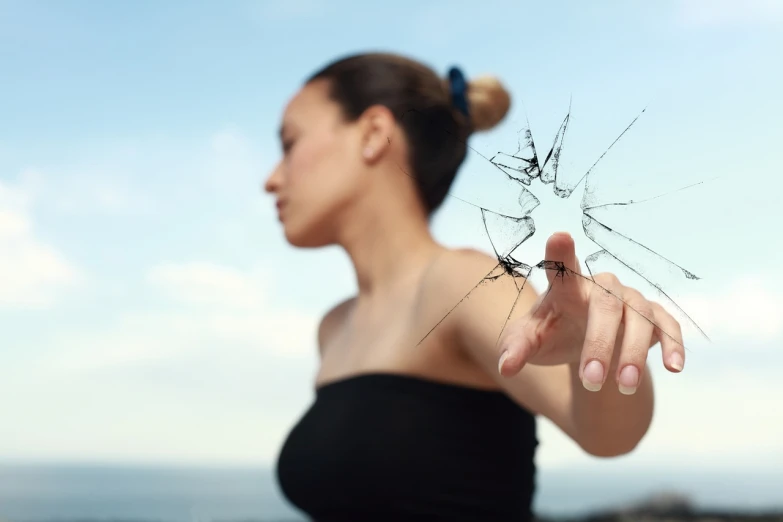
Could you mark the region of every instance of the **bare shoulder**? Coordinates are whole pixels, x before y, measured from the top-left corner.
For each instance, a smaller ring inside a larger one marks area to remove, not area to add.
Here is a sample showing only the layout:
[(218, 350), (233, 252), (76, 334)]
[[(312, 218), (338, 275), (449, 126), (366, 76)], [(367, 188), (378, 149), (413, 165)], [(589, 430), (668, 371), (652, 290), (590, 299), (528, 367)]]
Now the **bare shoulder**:
[(495, 258), (479, 251), (463, 249), (449, 251), (441, 255), (428, 272), (423, 284), (420, 316), (444, 329), (446, 336), (508, 395), (531, 411), (548, 417), (568, 433), (572, 433), (569, 417), (569, 374), (565, 366), (526, 366), (515, 379), (502, 378), (497, 371), (499, 356), (498, 340), (501, 332), (516, 320), (528, 313), (538, 297), (536, 290), (523, 278), (509, 275)]
[(476, 283), (477, 276), (481, 279), (489, 275), (495, 269), (501, 270), (497, 259), (481, 251), (467, 248), (447, 249), (435, 261), (428, 272), (425, 282), (426, 288), (432, 290), (442, 290), (441, 286), (453, 287), (455, 282), (463, 281), (467, 282), (472, 281)]
[(325, 313), (320, 322), (318, 328), (318, 343), (319, 353), (323, 354), (324, 348), (335, 335), (343, 323), (356, 299), (355, 297), (351, 297), (339, 302)]
[(473, 266), (476, 268), (491, 268), (498, 265), (498, 260), (484, 252), (470, 248), (454, 248), (452, 249), (447, 249), (441, 259), (446, 264), (457, 266)]
[(523, 311), (535, 300), (536, 295), (532, 288), (523, 289), (524, 279), (510, 276), (496, 258), (475, 249), (450, 249), (443, 252), (431, 265), (422, 281), (417, 317), (440, 330), (440, 334), (458, 347), (469, 341), (476, 330), (470, 326), (476, 323), (481, 330), (491, 328), (499, 334), (511, 310)]
[[(485, 253), (474, 249), (463, 248), (461, 249), (450, 249), (441, 254), (428, 271), (422, 285), (422, 294), (428, 305), (438, 308), (451, 304), (452, 306), (466, 304), (461, 308), (471, 308), (480, 304), (483, 299), (508, 301), (509, 309), (520, 295), (522, 278), (515, 278), (505, 273), (503, 268), (496, 258)], [(535, 298), (533, 289), (529, 287), (522, 297)]]

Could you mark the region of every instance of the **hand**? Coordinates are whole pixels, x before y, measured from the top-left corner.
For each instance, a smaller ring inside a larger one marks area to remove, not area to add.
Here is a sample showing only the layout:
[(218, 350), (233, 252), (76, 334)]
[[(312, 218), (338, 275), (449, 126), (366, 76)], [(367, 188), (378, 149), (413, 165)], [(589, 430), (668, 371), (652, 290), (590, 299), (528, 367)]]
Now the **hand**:
[(587, 390), (599, 391), (609, 375), (613, 377), (622, 393), (629, 394), (635, 392), (646, 363), (648, 349), (661, 342), (664, 367), (673, 372), (681, 372), (684, 362), (684, 350), (679, 322), (658, 304), (647, 300), (635, 289), (622, 285), (612, 273), (594, 275), (595, 284), (589, 277), (582, 277), (572, 237), (564, 232), (550, 236), (546, 246), (546, 261), (561, 261), (569, 271), (547, 270), (550, 288), (548, 292), (544, 292), (526, 315), (509, 322), (500, 341), (501, 353), (498, 369), (503, 376), (516, 375), (526, 363), (542, 365), (579, 364), (579, 376)]

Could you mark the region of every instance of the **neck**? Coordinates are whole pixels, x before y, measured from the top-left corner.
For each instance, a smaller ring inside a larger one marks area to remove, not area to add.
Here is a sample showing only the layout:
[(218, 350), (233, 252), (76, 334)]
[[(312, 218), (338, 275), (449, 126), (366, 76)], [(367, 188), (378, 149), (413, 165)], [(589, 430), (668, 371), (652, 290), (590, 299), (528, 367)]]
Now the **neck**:
[(436, 243), (430, 234), (426, 216), (420, 210), (409, 205), (396, 204), (394, 198), (387, 198), (380, 203), (384, 208), (375, 208), (369, 212), (361, 212), (361, 217), (354, 217), (345, 225), (339, 242), (347, 252), (354, 266), (358, 285), (359, 297), (368, 296), (392, 287), (407, 278), (420, 274), (423, 268), (442, 247)]

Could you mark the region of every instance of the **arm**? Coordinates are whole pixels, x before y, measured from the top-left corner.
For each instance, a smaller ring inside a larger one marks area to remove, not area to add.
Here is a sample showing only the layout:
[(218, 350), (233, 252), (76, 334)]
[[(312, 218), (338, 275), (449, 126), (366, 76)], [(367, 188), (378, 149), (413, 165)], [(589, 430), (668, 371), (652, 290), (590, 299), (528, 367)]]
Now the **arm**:
[(570, 414), (574, 423), (577, 441), (584, 450), (593, 455), (607, 457), (624, 454), (633, 450), (646, 433), (652, 420), (654, 397), (652, 381), (648, 367), (645, 365), (640, 385), (635, 394), (628, 396), (620, 393), (617, 386), (611, 385), (605, 386), (598, 392), (590, 392), (583, 386), (579, 376), (578, 363), (570, 363), (568, 367), (568, 377), (572, 394)]
[[(524, 407), (551, 420), (587, 452), (597, 456), (615, 456), (631, 451), (645, 434), (651, 422), (653, 406), (653, 391), (648, 369), (644, 364), (639, 387), (634, 395), (623, 395), (611, 378), (607, 378), (600, 391), (588, 391), (580, 378), (580, 356), (567, 364), (526, 364), (512, 377), (502, 376), (497, 369), (500, 352), (498, 336), (515, 300), (519, 296), (512, 315), (506, 324), (507, 329), (531, 310), (538, 296), (529, 283), (520, 294), (517, 289), (525, 279), (505, 276), (480, 286), (450, 314), (447, 324), (463, 351), (494, 378), (506, 393)], [(495, 259), (475, 251), (459, 251), (452, 254), (433, 275), (428, 294), (439, 300), (456, 303), (498, 263)], [(574, 334), (573, 352), (580, 354), (585, 335)], [(609, 367), (608, 376), (617, 375), (616, 364)], [(441, 304), (435, 309), (443, 309), (446, 304)]]

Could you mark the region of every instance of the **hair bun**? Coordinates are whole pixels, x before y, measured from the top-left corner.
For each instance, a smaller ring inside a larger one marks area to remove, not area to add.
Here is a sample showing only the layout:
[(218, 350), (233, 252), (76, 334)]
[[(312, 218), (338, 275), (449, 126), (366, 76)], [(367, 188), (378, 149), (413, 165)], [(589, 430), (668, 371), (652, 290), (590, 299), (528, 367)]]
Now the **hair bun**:
[(496, 77), (490, 76), (480, 76), (468, 82), (467, 94), (471, 121), (473, 130), (478, 131), (491, 129), (501, 121), (508, 112), (511, 104), (510, 94)]

